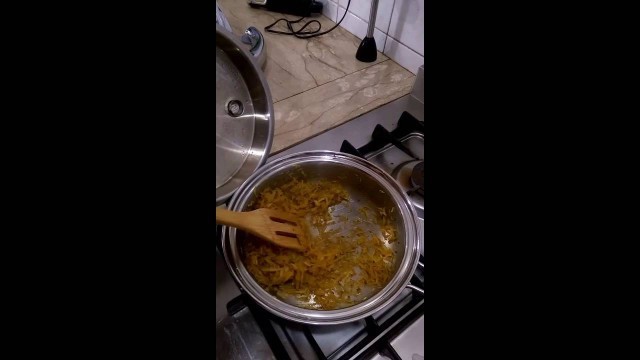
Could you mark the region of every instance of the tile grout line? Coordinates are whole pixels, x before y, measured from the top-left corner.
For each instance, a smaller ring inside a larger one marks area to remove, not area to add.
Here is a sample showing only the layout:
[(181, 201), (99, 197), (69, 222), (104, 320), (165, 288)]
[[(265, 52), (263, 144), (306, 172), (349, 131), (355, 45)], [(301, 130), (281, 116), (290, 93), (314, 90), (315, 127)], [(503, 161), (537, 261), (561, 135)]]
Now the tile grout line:
[[(350, 11), (347, 12), (352, 15), (358, 19), (364, 22), (368, 25), (368, 20), (365, 20), (361, 18), (356, 14)], [(382, 35), (388, 36), (388, 30), (390, 26), (390, 22), (386, 33), (382, 30), (376, 27), (375, 26), (375, 30), (377, 30), (384, 34)], [(346, 9), (338, 4), (338, 8), (340, 9), (346, 10)], [(377, 14), (376, 16), (376, 24), (377, 22)], [(391, 15), (393, 12), (393, 7), (392, 10)], [(394, 0), (394, 4), (395, 4), (395, 0)], [(327, 1), (332, 1), (330, 0), (329, 0)]]
[[(391, 11), (389, 24), (387, 28), (386, 32), (376, 27), (375, 29), (381, 32), (385, 37), (385, 41), (383, 47), (383, 51), (380, 52), (387, 56), (385, 52), (387, 37), (391, 38), (398, 43), (404, 46), (413, 52), (417, 55), (424, 58), (424, 54), (421, 54), (410, 46), (397, 39), (389, 34), (390, 27), (392, 22), (393, 15), (395, 8), (395, 0), (393, 0), (393, 3)], [(354, 13), (349, 11), (349, 13), (358, 19), (362, 21), (368, 25), (368, 20), (364, 20)], [(338, 9), (347, 10), (339, 4), (335, 4), (338, 5)], [(342, 26), (345, 30), (350, 31), (345, 28)]]
[(389, 24), (386, 31), (385, 35), (388, 36), (389, 36), (390, 27), (392, 22), (394, 10), (395, 10), (395, 1), (397, 0), (393, 0), (393, 4), (392, 5), (390, 17)]
[[(383, 33), (385, 39), (383, 47), (383, 51), (381, 53), (385, 55), (390, 59), (395, 61), (399, 65), (408, 71), (410, 71), (401, 65), (394, 59), (388, 56), (386, 52), (386, 44), (389, 37), (399, 44), (404, 46), (416, 55), (423, 58), (424, 62), (424, 55), (420, 53), (407, 44), (406, 44), (399, 40), (389, 34), (395, 8), (395, 0), (393, 0), (391, 11), (389, 24), (386, 33), (382, 30), (376, 27), (375, 29)], [(356, 13), (348, 12), (352, 15), (358, 19), (364, 22), (368, 25), (368, 22), (360, 18)], [(338, 8), (341, 8), (346, 11), (347, 10), (338, 3)]]
[[(395, 0), (393, 0), (392, 8), (391, 11), (389, 24), (386, 31), (380, 29), (376, 27), (375, 29), (379, 31), (385, 35), (385, 41), (382, 53), (386, 55), (384, 51), (386, 46), (387, 36), (400, 44), (401, 44), (416, 54), (424, 58), (424, 55), (420, 53), (407, 44), (404, 43), (390, 34), (390, 28), (392, 21), (395, 8)], [(349, 13), (358, 19), (368, 24), (368, 20), (364, 20), (354, 13), (349, 11)], [(338, 7), (344, 10), (346, 9), (338, 4)]]
[[(390, 38), (399, 43), (403, 45), (416, 54), (424, 58), (424, 55), (420, 54), (420, 53), (401, 41), (390, 35), (390, 27), (392, 22), (394, 10), (395, 10), (395, 1), (397, 0), (393, 0), (393, 5), (390, 18), (389, 27), (387, 30), (386, 36), (390, 37)], [(385, 44), (386, 46), (386, 42), (385, 40)]]
[(402, 45), (417, 55), (423, 58), (424, 58), (424, 55), (421, 54), (406, 44), (401, 42), (401, 41), (389, 35), (387, 35), (388, 37), (392, 39), (398, 43)]
[(397, 0), (393, 0), (389, 19), (389, 23), (386, 30), (385, 35), (385, 47), (383, 48), (383, 52), (386, 56), (385, 50), (386, 52), (386, 44), (388, 40), (389, 36), (389, 33), (391, 25), (393, 19), (393, 15), (395, 7), (395, 1)]
[[(336, 20), (332, 19), (328, 17), (323, 13), (319, 14), (322, 16), (323, 16), (329, 20), (333, 22), (335, 23), (333, 24), (337, 24), (337, 15), (338, 11), (337, 10), (337, 6), (336, 9)], [(327, 1), (332, 1), (330, 0), (329, 0)]]
[[(391, 26), (391, 17), (389, 17), (389, 25), (387, 25), (387, 32), (384, 32), (384, 31), (377, 28), (374, 23), (373, 29), (376, 30), (380, 31), (384, 37), (384, 44), (382, 44), (382, 49), (381, 53), (385, 55), (384, 50), (385, 46), (387, 46), (387, 36), (389, 36), (389, 29)], [(359, 20), (363, 22), (369, 26), (369, 20), (365, 20), (361, 18), (356, 13), (352, 13), (350, 10), (349, 13), (350, 14), (354, 16)], [(391, 16), (393, 16), (393, 6), (395, 6), (396, 0), (393, 0), (393, 5), (391, 5)], [(378, 15), (376, 12), (376, 20), (378, 20)], [(369, 7), (369, 11), (371, 11), (371, 7)], [(350, 31), (345, 28), (346, 31), (352, 32)]]

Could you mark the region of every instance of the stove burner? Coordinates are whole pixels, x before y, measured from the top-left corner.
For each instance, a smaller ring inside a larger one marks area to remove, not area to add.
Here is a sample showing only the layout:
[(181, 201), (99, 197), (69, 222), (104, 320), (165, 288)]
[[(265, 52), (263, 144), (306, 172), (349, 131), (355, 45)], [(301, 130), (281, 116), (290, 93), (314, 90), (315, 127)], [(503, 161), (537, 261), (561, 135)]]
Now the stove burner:
[(411, 177), (410, 177), (412, 185), (416, 188), (416, 192), (417, 192), (424, 196), (424, 161), (423, 161), (414, 166), (414, 167), (412, 171)]

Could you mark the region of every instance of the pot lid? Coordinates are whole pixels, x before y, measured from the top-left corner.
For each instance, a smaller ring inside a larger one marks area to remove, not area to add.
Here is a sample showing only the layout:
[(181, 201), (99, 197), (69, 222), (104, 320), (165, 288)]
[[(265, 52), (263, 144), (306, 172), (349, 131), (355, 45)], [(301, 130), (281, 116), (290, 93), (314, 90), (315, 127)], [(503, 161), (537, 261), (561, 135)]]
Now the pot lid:
[(262, 72), (240, 43), (221, 27), (216, 24), (216, 206), (223, 204), (248, 177), (264, 164), (271, 149), (274, 127), (272, 98), (267, 84)]

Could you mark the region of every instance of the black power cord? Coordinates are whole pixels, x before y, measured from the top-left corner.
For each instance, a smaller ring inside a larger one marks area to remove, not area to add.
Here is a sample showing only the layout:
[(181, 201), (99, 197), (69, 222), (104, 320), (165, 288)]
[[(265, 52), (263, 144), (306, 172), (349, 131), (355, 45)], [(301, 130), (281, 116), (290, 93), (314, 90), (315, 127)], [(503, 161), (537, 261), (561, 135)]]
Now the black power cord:
[[(305, 39), (323, 35), (330, 32), (339, 26), (344, 19), (348, 11), (350, 4), (351, 0), (349, 0), (343, 16), (337, 24), (328, 30), (320, 33), (322, 26), (320, 22), (316, 20), (311, 20), (304, 24), (300, 29), (296, 30), (293, 28), (293, 24), (296, 24), (302, 21), (306, 17), (303, 17), (297, 20), (291, 21), (284, 18), (279, 19), (264, 28), (267, 32), (285, 35), (290, 35), (294, 36), (298, 38)], [(289, 29), (289, 32), (275, 30), (270, 29), (281, 21), (284, 21)], [(314, 30), (304, 31), (303, 30), (313, 23), (317, 23), (318, 28)]]

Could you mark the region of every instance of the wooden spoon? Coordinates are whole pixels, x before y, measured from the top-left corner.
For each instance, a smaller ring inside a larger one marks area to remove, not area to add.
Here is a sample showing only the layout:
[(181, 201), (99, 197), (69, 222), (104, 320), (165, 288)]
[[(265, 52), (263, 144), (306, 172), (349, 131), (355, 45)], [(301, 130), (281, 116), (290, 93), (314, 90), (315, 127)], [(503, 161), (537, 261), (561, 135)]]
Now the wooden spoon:
[(299, 220), (293, 215), (278, 211), (263, 208), (248, 212), (236, 212), (224, 209), (216, 208), (216, 223), (233, 227), (244, 231), (254, 235), (275, 245), (285, 248), (301, 251), (305, 249), (298, 240), (305, 234), (299, 226)]

